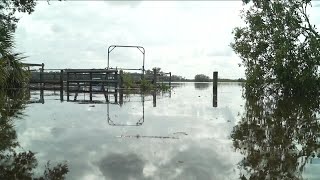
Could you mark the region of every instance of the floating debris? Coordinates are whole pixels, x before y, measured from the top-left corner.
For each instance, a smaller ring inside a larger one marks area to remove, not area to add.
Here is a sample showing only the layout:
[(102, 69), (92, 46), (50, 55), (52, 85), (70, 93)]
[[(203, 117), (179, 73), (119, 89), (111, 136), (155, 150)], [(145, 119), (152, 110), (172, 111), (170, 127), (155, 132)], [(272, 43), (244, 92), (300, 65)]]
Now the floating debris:
[(122, 138), (152, 138), (167, 139), (180, 139), (176, 137), (164, 136), (145, 136), (137, 134), (138, 135), (123, 135), (117, 136), (115, 137)]
[(95, 107), (95, 105), (91, 105), (88, 107)]
[(178, 134), (189, 135), (185, 132), (176, 132), (174, 133), (172, 134)]

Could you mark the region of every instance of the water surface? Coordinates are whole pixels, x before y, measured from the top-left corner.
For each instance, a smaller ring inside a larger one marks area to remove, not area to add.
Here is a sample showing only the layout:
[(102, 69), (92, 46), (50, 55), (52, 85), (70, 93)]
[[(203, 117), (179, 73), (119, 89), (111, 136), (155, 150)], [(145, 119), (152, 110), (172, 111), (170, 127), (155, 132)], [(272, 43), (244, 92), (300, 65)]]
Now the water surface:
[[(240, 83), (218, 83), (218, 94), (217, 107), (213, 107), (212, 83), (175, 83), (171, 92), (154, 94), (134, 94), (124, 95), (123, 104), (116, 103), (92, 103), (60, 101), (59, 92), (45, 91), (41, 101), (41, 92), (35, 91), (31, 92), (32, 104), (28, 104), (24, 112), (23, 118), (15, 121), (15, 125), (20, 145), (25, 149), (35, 152), (40, 165), (44, 165), (49, 159), (53, 164), (66, 160), (70, 171), (67, 175), (67, 179), (114, 179), (118, 180), (135, 179), (236, 179), (243, 177), (254, 177), (254, 171), (250, 172), (244, 170), (245, 166), (257, 171), (259, 165), (264, 173), (270, 173), (264, 164), (243, 164), (248, 158), (252, 158), (252, 152), (233, 143), (238, 142), (244, 144), (249, 143), (249, 146), (255, 146), (260, 144), (249, 139), (255, 139), (254, 129), (248, 130), (254, 137), (244, 136), (245, 132), (241, 128), (248, 109), (247, 101), (242, 98), (242, 88)], [(303, 176), (312, 179), (318, 179), (319, 160), (315, 158), (312, 163), (308, 162), (304, 167)], [(296, 168), (289, 166), (284, 162), (280, 162), (281, 167), (288, 167), (278, 170), (284, 174), (292, 171), (294, 175), (300, 172)], [(252, 161), (258, 163), (268, 162), (271, 156), (264, 156), (261, 158)], [(96, 94), (93, 98), (96, 102), (104, 102), (105, 96)], [(88, 96), (80, 93), (77, 100), (89, 100)], [(114, 102), (114, 98), (110, 96), (110, 102)], [(258, 152), (262, 153), (269, 151), (266, 149)], [(272, 179), (280, 177), (276, 174)], [(287, 138), (279, 135), (279, 138)], [(295, 163), (299, 160), (295, 159)]]

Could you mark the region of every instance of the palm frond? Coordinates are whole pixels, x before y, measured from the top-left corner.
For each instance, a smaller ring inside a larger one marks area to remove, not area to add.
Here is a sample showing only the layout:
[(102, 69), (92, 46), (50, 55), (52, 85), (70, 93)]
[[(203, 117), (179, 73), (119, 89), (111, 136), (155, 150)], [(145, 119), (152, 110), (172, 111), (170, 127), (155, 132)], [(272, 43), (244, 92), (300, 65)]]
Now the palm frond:
[(8, 54), (12, 53), (12, 49), (14, 48), (14, 41), (13, 32), (8, 28), (6, 24), (1, 22), (0, 25), (0, 53), (3, 57), (4, 56)]

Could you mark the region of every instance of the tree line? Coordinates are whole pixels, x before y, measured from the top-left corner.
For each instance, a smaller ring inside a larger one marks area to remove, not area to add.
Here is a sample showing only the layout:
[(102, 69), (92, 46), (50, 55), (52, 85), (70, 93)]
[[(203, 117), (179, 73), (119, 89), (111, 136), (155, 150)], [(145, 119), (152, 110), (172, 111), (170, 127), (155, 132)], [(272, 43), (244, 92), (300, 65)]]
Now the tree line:
[[(212, 78), (203, 74), (198, 74), (193, 78), (195, 79), (188, 79), (184, 77), (177, 75), (172, 74), (171, 77), (171, 82), (212, 82)], [(159, 67), (156, 67), (151, 70), (149, 69), (145, 71), (145, 75), (146, 79), (152, 79), (154, 75), (153, 69), (156, 69), (158, 80), (158, 81), (162, 81), (166, 82), (170, 81), (170, 77), (169, 74), (164, 73)], [(54, 71), (51, 71), (47, 72), (42, 72), (43, 80), (60, 80), (60, 72)], [(89, 80), (90, 78), (91, 77), (87, 74), (74, 76), (76, 75), (70, 73), (69, 78), (70, 80), (74, 80), (78, 79)], [(126, 72), (124, 73), (126, 76), (130, 76), (133, 80), (141, 80), (142, 76), (141, 77), (141, 73), (135, 72)], [(240, 78), (236, 79), (218, 78), (218, 82), (244, 82), (245, 80), (246, 79)], [(30, 75), (30, 81), (36, 80), (40, 80), (41, 74), (39, 71), (32, 71)], [(93, 74), (93, 78), (97, 78), (104, 79), (106, 75), (98, 74)], [(64, 73), (63, 80), (66, 80), (66, 73)]]

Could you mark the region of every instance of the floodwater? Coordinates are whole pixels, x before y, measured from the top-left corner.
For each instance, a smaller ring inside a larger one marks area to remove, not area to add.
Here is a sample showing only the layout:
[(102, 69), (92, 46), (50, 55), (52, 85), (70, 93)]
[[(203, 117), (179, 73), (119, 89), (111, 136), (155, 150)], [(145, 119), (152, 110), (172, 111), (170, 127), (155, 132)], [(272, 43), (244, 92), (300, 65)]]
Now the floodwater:
[[(40, 91), (31, 91), (31, 103), (26, 105), (22, 118), (16, 119), (14, 123), (18, 141), (23, 150), (35, 152), (39, 167), (35, 172), (40, 172), (49, 159), (52, 164), (66, 161), (69, 168), (67, 179), (84, 180), (105, 180), (178, 179), (188, 180), (231, 179), (249, 178), (256, 179), (281, 179), (294, 177), (301, 178), (320, 179), (320, 161), (317, 157), (304, 159), (308, 154), (304, 156), (290, 156), (291, 158), (284, 158), (295, 152), (285, 150), (291, 147), (270, 147), (271, 143), (261, 143), (269, 140), (257, 137), (259, 133), (254, 132), (255, 126), (243, 126), (244, 119), (249, 118), (246, 112), (246, 101), (242, 96), (242, 88), (241, 83), (218, 83), (217, 107), (214, 107), (212, 85), (211, 83), (174, 83), (171, 92), (145, 95), (139, 94), (124, 95), (123, 103), (93, 103), (80, 100), (89, 100), (88, 95), (80, 94), (76, 98), (80, 101), (60, 101), (59, 92), (45, 91), (42, 102)], [(279, 134), (277, 138), (284, 142), (290, 141), (289, 145), (294, 144), (300, 149), (314, 149), (319, 141), (319, 134), (313, 134), (314, 142), (300, 145), (294, 138), (290, 139), (284, 134)], [(104, 102), (104, 95), (94, 95), (93, 99), (97, 102)], [(114, 98), (110, 95), (109, 102), (114, 102)], [(261, 174), (270, 174), (265, 177)], [(249, 131), (249, 135), (243, 135)], [(264, 127), (259, 123), (257, 126)], [(275, 168), (271, 167), (273, 162)], [(279, 161), (275, 156), (279, 157)]]

